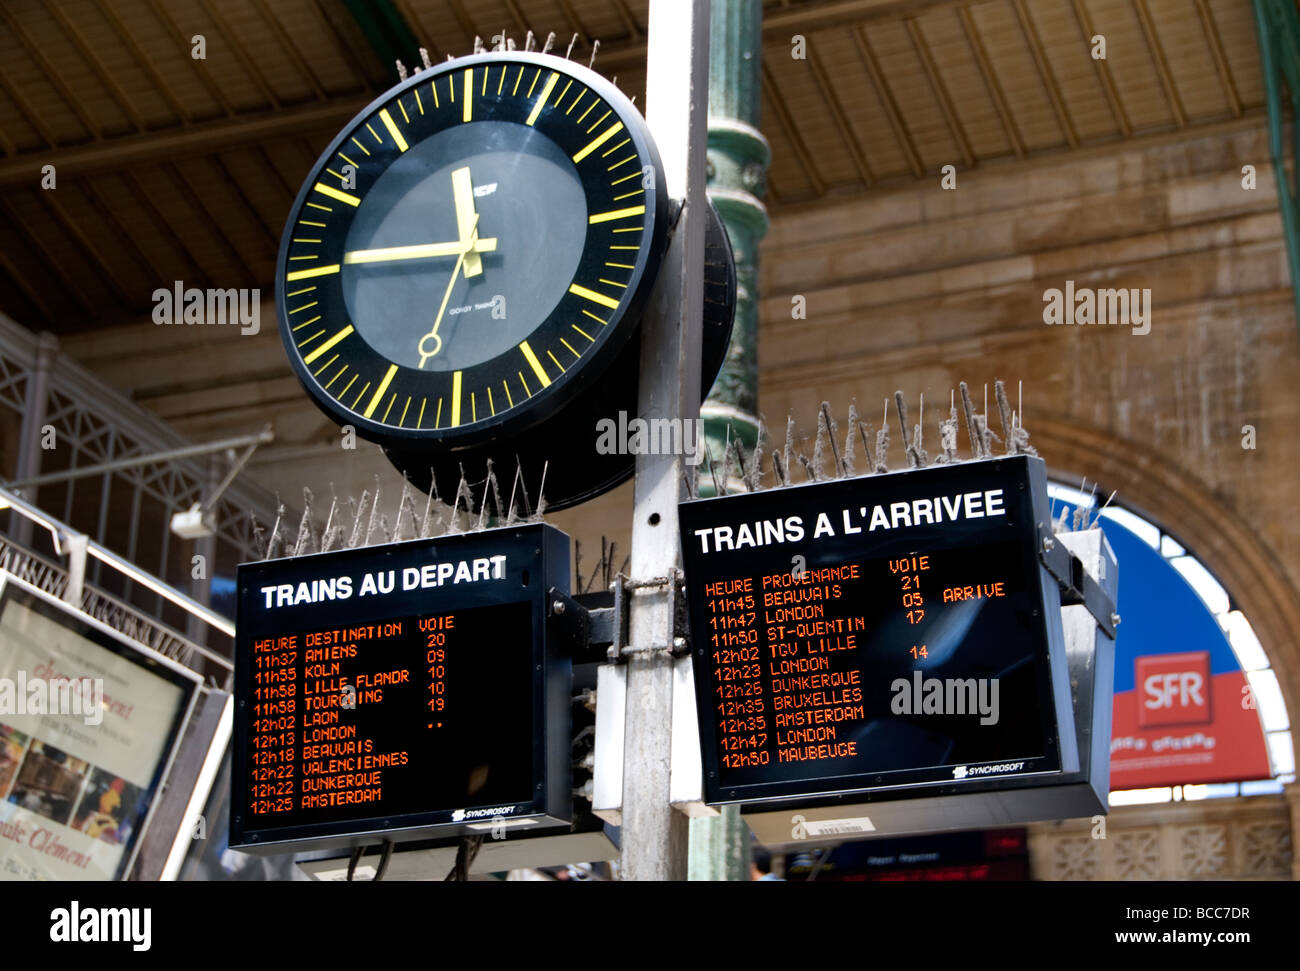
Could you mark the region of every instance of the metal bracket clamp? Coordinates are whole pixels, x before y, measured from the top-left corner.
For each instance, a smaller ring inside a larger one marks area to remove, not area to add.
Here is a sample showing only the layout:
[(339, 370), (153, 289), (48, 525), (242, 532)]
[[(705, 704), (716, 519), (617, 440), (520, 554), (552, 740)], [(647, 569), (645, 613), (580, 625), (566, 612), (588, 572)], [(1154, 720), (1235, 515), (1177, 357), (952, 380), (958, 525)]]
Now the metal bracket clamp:
[(1039, 542), (1038, 557), (1060, 586), (1062, 606), (1083, 604), (1109, 639), (1114, 640), (1120, 620), (1115, 603), (1110, 597), (1086, 571), (1081, 560), (1055, 539), (1051, 530), (1038, 523)]
[[(618, 574), (610, 587), (614, 603), (610, 607), (590, 608), (554, 587), (548, 593), (548, 621), (552, 626), (560, 646), (567, 648), (575, 659), (596, 660), (591, 656), (594, 649), (605, 648), (605, 660), (615, 663), (625, 662), (630, 655), (664, 650), (674, 657), (688, 656), (690, 651), (685, 588), (682, 572), (674, 567), (669, 576), (637, 580)], [(632, 646), (628, 642), (630, 605), (632, 592), (638, 589), (652, 589), (666, 586), (673, 601), (673, 636), (671, 645)]]
[[(626, 661), (630, 655), (660, 651), (665, 651), (676, 659), (690, 654), (690, 641), (687, 620), (687, 607), (684, 578), (681, 570), (675, 567), (670, 570), (669, 575), (640, 580), (631, 579), (619, 574), (612, 585), (615, 599), (615, 611), (619, 611), (620, 625), (616, 632), (617, 637), (608, 650), (608, 658), (615, 663)], [(666, 587), (672, 602), (672, 639), (671, 644), (636, 646), (627, 643), (627, 621), (632, 591), (639, 589), (650, 589)]]

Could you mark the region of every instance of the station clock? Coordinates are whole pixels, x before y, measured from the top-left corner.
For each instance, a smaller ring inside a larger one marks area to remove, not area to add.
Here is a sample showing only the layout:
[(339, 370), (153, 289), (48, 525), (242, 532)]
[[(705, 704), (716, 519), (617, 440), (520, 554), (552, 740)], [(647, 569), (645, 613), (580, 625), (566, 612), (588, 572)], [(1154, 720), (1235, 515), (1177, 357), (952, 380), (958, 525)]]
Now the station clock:
[[(282, 238), (275, 282), (281, 335), (298, 379), (325, 414), (379, 445), (414, 485), (451, 493), (463, 468), (471, 483), (483, 478), (488, 458), (508, 477), (518, 461), (535, 486), (547, 462), (547, 505), (556, 509), (598, 494), (629, 475), (632, 457), (596, 455), (596, 421), (635, 408), (640, 319), (668, 239), (670, 206), (659, 159), (645, 122), (631, 101), (601, 76), (564, 58), (537, 53), (505, 52), (466, 57), (413, 75), (368, 106), (334, 139), (311, 171), (294, 204)], [(727, 309), (709, 325), (704, 382), (711, 385), (729, 340), (735, 283), (729, 248), (714, 214), (710, 244), (726, 249), (721, 284)]]

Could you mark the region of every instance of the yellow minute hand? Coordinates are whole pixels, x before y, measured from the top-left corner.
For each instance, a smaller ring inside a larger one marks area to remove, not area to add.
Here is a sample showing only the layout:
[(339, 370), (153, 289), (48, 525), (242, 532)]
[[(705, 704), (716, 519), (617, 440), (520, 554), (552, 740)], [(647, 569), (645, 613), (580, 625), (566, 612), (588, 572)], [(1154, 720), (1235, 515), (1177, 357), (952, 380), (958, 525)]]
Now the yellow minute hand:
[[(466, 249), (464, 239), (455, 241), (351, 251), (344, 254), (343, 259), (344, 264), (358, 264), (397, 261), (461, 255)], [(497, 251), (497, 237), (474, 239), (473, 252), (480, 253)]]

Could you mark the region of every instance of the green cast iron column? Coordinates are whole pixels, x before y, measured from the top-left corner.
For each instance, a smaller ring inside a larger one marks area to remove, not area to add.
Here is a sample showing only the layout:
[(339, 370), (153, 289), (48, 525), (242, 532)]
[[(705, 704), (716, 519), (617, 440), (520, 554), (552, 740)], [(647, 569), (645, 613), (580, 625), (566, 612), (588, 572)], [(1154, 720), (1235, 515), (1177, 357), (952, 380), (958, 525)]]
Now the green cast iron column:
[[(761, 3), (751, 0), (713, 0), (711, 18), (708, 140), (709, 196), (725, 225), (735, 255), (737, 279), (737, 303), (734, 329), (727, 359), (701, 411), (708, 446), (721, 474), (726, 439), (739, 437), (748, 453), (757, 440), (757, 278), (758, 246), (769, 225), (763, 202), (770, 148), (758, 129), (761, 88)], [(690, 880), (749, 880), (750, 836), (737, 807), (728, 807), (718, 816), (691, 820), (688, 874)], [(712, 479), (705, 471), (700, 478), (701, 495), (712, 494)]]

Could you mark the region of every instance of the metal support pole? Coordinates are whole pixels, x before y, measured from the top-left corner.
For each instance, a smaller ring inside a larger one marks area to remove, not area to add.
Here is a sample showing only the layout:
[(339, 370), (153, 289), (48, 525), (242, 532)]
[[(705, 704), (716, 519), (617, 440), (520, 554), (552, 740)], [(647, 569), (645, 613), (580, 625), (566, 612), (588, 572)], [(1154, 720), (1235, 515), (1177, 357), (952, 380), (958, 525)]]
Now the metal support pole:
[[(660, 151), (668, 193), (685, 201), (644, 320), (638, 410), (639, 417), (695, 420), (698, 415), (703, 288), (709, 0), (652, 0), (649, 16), (647, 71), (647, 119)], [(666, 586), (635, 589), (630, 606), (629, 641), (634, 650), (628, 661), (623, 784), (621, 874), (624, 880), (664, 880), (686, 878), (687, 820), (670, 807), (670, 787), (674, 660), (669, 652), (673, 638), (672, 591)], [(637, 455), (631, 562), (632, 578), (667, 576), (681, 564), (677, 512), (684, 469), (683, 455)]]
[[(16, 474), (20, 479), (36, 475), (40, 469), (42, 427), (44, 423), (50, 371), (58, 352), (58, 341), (52, 334), (42, 333), (38, 338), (34, 365), (26, 389)], [(11, 534), (19, 546), (30, 547), (32, 539), (32, 524), (29, 519), (13, 514), (16, 518), (12, 523)], [(30, 497), (35, 502), (35, 494), (33, 490)]]
[[(762, 5), (751, 0), (714, 0), (711, 19), (708, 156), (709, 196), (724, 222), (736, 260), (737, 298), (735, 326), (726, 361), (701, 411), (709, 449), (721, 471), (727, 441), (740, 440), (747, 451), (755, 446), (758, 434), (757, 401), (758, 245), (769, 225), (763, 201), (770, 147), (758, 129), (761, 85), (762, 35)], [(750, 849), (749, 827), (741, 819), (738, 806), (723, 807), (719, 815), (691, 819), (689, 877), (693, 880), (749, 880)], [(700, 479), (701, 494), (712, 494), (711, 478), (706, 475)]]
[(120, 458), (112, 461), (51, 474), (31, 477), (20, 472), (18, 479), (3, 485), (12, 491), (30, 490), (42, 485), (73, 480), (145, 465), (161, 464), (241, 447), (268, 443), (274, 440), (274, 434), (269, 426), (260, 433), (241, 436), (144, 455)]

